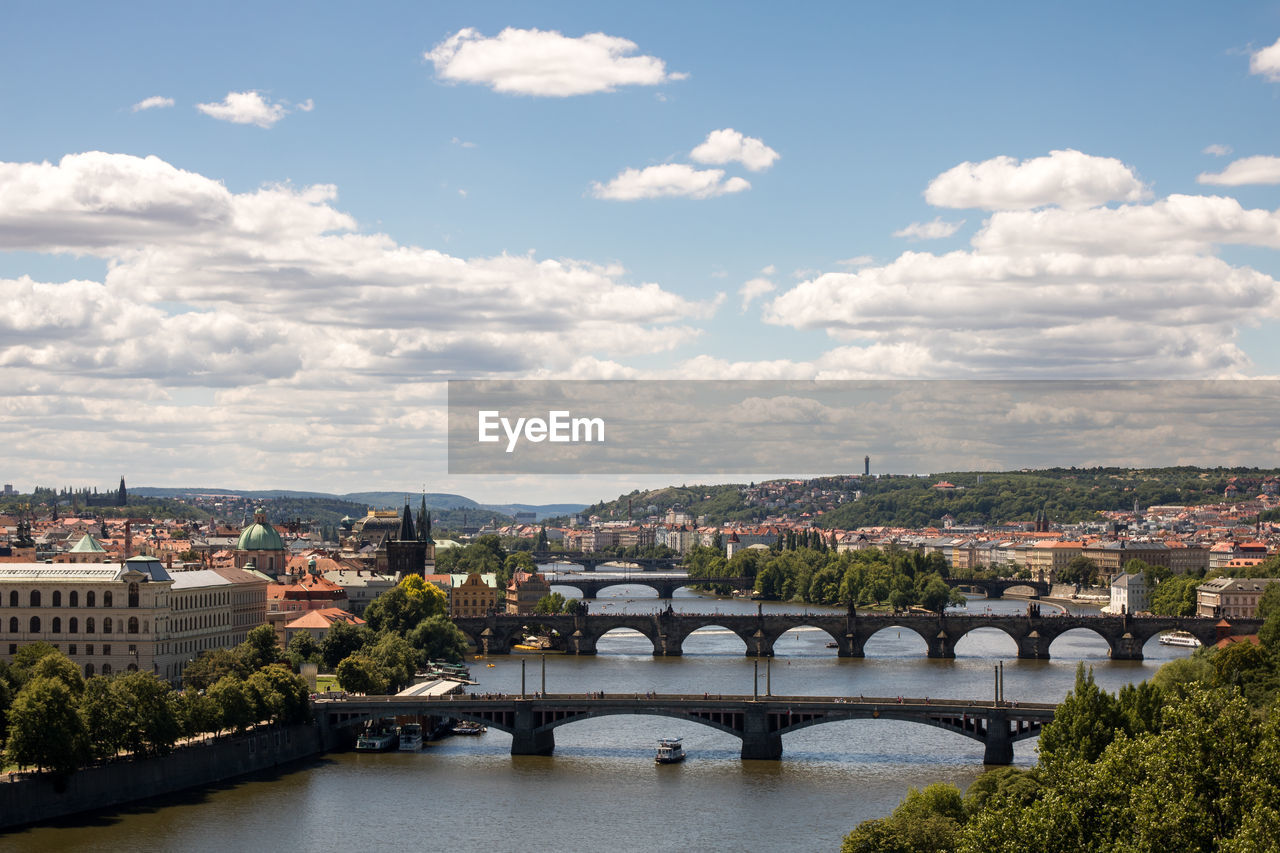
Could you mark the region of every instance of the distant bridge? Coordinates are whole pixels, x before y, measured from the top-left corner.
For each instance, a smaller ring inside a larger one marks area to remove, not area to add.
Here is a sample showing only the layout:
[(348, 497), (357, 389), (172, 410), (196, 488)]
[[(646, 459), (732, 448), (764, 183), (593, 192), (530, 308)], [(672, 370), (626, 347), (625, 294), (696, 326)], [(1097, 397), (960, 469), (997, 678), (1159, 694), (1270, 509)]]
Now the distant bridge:
[(596, 693), (592, 694), (502, 695), (493, 696), (455, 695), (436, 697), (364, 697), (316, 700), (315, 709), (322, 725), (330, 732), (385, 717), (419, 715), (475, 721), (512, 735), (512, 755), (550, 755), (555, 748), (554, 729), (589, 718), (617, 715), (655, 715), (699, 723), (742, 739), (742, 759), (780, 760), (782, 753), (782, 735), (814, 725), (852, 719), (902, 720), (937, 727), (984, 743), (984, 764), (1012, 764), (1014, 742), (1038, 736), (1044, 724), (1052, 721), (1056, 704), (927, 699), (843, 697)]
[(727, 585), (734, 589), (751, 589), (755, 578), (745, 577), (716, 578), (712, 579), (683, 576), (659, 577), (644, 575), (626, 575), (621, 577), (601, 578), (587, 578), (578, 573), (572, 574), (558, 574), (554, 577), (547, 578), (551, 586), (563, 586), (578, 589), (585, 600), (595, 599), (601, 590), (615, 586), (633, 585), (647, 587), (656, 591), (661, 599), (671, 598), (675, 590), (683, 587), (701, 584), (710, 585)]
[(947, 584), (953, 588), (982, 590), (987, 598), (994, 599), (1002, 598), (1005, 592), (1014, 588), (1028, 588), (1032, 593), (1033, 597), (1046, 596), (1051, 591), (1048, 582), (1005, 578), (973, 579), (946, 578)]
[(630, 563), (638, 566), (640, 571), (653, 571), (672, 570), (682, 565), (682, 557), (655, 558), (651, 557), (620, 557), (604, 552), (544, 552), (531, 552), (532, 559), (538, 564), (569, 564), (581, 566), (584, 571), (595, 571), (599, 565), (615, 563), (622, 567)]
[(929, 658), (955, 658), (955, 644), (969, 632), (983, 627), (1001, 630), (1015, 642), (1019, 659), (1049, 659), (1050, 646), (1057, 637), (1073, 629), (1089, 629), (1107, 642), (1112, 660), (1142, 660), (1144, 643), (1158, 634), (1175, 630), (1188, 632), (1207, 645), (1223, 636), (1256, 634), (1263, 622), (1256, 619), (1237, 619), (1220, 628), (1217, 619), (1189, 617), (1079, 616), (1072, 615), (840, 614), (827, 612), (782, 614), (758, 612), (754, 614), (687, 613), (669, 610), (649, 614), (525, 615), (496, 614), (482, 617), (460, 617), (452, 620), (472, 644), (490, 654), (507, 654), (525, 637), (527, 625), (541, 625), (558, 634), (556, 649), (575, 655), (595, 655), (599, 639), (610, 631), (626, 628), (644, 635), (652, 643), (654, 656), (680, 656), (688, 636), (701, 628), (718, 627), (730, 630), (744, 642), (747, 656), (773, 656), (776, 641), (789, 630), (809, 626), (826, 632), (836, 644), (838, 657), (863, 657), (866, 641), (886, 627), (915, 631), (924, 641)]

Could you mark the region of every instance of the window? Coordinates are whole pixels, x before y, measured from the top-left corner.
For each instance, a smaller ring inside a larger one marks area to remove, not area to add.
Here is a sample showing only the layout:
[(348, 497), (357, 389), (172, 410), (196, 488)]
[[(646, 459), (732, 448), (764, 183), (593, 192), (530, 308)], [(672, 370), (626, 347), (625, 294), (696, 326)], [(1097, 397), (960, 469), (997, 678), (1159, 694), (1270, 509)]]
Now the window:
[(9, 625), (9, 629), (10, 633), (19, 633), (19, 622), (17, 617), (10, 617)]
[(69, 619), (68, 632), (72, 634), (75, 634), (79, 632), (78, 620), (75, 616)]
[(79, 607), (79, 600), (78, 591), (73, 590), (69, 594), (69, 607)]
[(94, 655), (94, 647), (91, 643), (85, 646), (85, 653), (88, 657)]
[(52, 621), (51, 631), (56, 634), (61, 633), (62, 629), (61, 623), (61, 619), (58, 617), (54, 617)]
[(113, 620), (109, 617), (105, 617), (103, 621), (103, 634), (111, 634), (113, 626)]
[[(102, 645), (102, 654), (105, 656), (109, 656), (111, 653), (111, 646), (107, 645)], [(106, 669), (106, 665), (104, 665), (104, 670)], [(105, 670), (104, 675), (108, 673)]]
[(17, 645), (10, 643), (9, 646), (9, 655), (15, 655), (17, 651)]
[(78, 646), (75, 644), (69, 644), (68, 649), (68, 654), (72, 656), (77, 655), (78, 651)]
[(41, 629), (41, 622), (39, 616), (34, 616), (30, 618), (29, 625), (29, 631), (32, 633), (39, 633)]
[(137, 582), (132, 582), (129, 584), (128, 595), (128, 606), (131, 608), (135, 608), (139, 606), (139, 586)]
[(19, 594), (17, 590), (10, 591), (9, 602), (9, 607), (19, 607)]
[(94, 663), (87, 663), (85, 666), (85, 674), (86, 678), (94, 676), (95, 672)]
[(90, 634), (95, 633), (95, 621), (93, 617), (86, 618), (85, 627), (85, 633)]
[(30, 593), (30, 607), (37, 607), (41, 606), (41, 594), (39, 590), (32, 590)]
[(52, 594), (52, 607), (61, 607), (62, 603), (62, 594), (60, 590), (55, 590)]
[(86, 597), (86, 607), (94, 607), (96, 603), (95, 592), (91, 590), (87, 592)]
[(128, 621), (127, 628), (129, 634), (138, 634), (139, 623), (137, 617), (130, 617)]
[(103, 606), (108, 608), (113, 606), (112, 599), (112, 591), (105, 591), (103, 597)]
[(112, 672), (112, 666), (108, 663), (104, 663), (102, 666), (102, 675), (105, 677), (110, 676)]

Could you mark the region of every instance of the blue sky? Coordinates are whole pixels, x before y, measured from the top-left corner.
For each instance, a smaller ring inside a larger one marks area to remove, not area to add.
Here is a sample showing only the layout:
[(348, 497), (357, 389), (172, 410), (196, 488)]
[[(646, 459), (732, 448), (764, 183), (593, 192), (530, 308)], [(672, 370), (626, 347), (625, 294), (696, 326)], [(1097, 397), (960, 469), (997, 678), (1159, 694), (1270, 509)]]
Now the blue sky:
[(756, 10), (739, 4), (462, 3), (225, 5), (12, 3), (0, 39), (0, 289), (11, 309), (0, 323), (0, 422), (14, 441), (3, 479), (18, 484), (111, 484), (122, 471), (139, 484), (351, 490), (374, 487), (451, 490), (490, 500), (596, 499), (632, 481), (487, 481), (445, 476), (442, 379), (463, 377), (664, 378), (1236, 378), (1280, 375), (1277, 208), (1280, 5), (805, 4)]

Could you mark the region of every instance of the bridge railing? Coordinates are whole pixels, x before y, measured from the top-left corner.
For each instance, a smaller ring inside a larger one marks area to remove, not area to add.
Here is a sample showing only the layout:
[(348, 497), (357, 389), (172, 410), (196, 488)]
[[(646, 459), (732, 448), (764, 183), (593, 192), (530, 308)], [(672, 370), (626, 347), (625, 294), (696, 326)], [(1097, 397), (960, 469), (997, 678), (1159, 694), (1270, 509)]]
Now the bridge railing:
[(893, 706), (918, 710), (928, 709), (1015, 708), (1036, 711), (1052, 711), (1058, 706), (1054, 703), (1023, 702), (1006, 700), (997, 703), (989, 700), (922, 697), (808, 696), (706, 693), (702, 694), (671, 694), (648, 691), (632, 692), (610, 692), (598, 691), (585, 693), (542, 693), (511, 694), (504, 693), (450, 694), (435, 696), (349, 696), (343, 699), (316, 699), (316, 705), (338, 708), (359, 705), (378, 705), (390, 708), (423, 704), (495, 704), (521, 700), (538, 702), (593, 703), (625, 702), (632, 703), (642, 700), (665, 704), (696, 704), (734, 702), (759, 702), (788, 705), (797, 708), (833, 705)]

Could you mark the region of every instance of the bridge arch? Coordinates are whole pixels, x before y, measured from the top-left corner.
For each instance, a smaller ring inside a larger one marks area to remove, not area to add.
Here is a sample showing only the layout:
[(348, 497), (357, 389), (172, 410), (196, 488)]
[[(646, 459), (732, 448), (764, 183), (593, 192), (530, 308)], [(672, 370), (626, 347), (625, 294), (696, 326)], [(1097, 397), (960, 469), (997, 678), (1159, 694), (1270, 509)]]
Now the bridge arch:
[[(742, 650), (735, 649), (734, 654), (741, 654), (744, 649), (747, 653), (754, 653), (755, 641), (753, 633), (741, 630), (736, 630), (713, 622), (668, 635), (668, 646), (674, 645), (679, 649), (681, 654), (689, 653), (688, 641), (700, 633), (711, 634), (725, 634), (732, 635), (742, 642), (743, 646)], [(695, 647), (708, 638), (704, 637), (694, 641), (695, 653), (698, 653)]]
[[(866, 646), (871, 645), (873, 651), (880, 652), (906, 632), (907, 637), (918, 637), (923, 642), (926, 653), (932, 648), (936, 638), (936, 627), (931, 630), (919, 627), (911, 622), (905, 620), (901, 622), (892, 622), (878, 627), (864, 638), (862, 648), (865, 654)], [(891, 637), (887, 634), (896, 632), (897, 637)]]
[(1001, 649), (1000, 654), (1010, 656), (1017, 656), (1020, 646), (1020, 641), (1024, 638), (1000, 623), (991, 625), (978, 625), (971, 627), (952, 638), (953, 648), (956, 654), (970, 654), (967, 648), (981, 642), (982, 637), (998, 637), (1007, 638), (1011, 644), (1007, 652)]
[[(1080, 657), (1087, 659), (1094, 655), (1100, 655), (1105, 652), (1105, 656), (1114, 658), (1116, 649), (1114, 640), (1100, 628), (1084, 624), (1074, 624), (1060, 631), (1045, 630), (1043, 625), (1041, 632), (1043, 644), (1047, 654), (1055, 654), (1060, 657), (1064, 655), (1064, 646), (1074, 642), (1080, 644), (1080, 648), (1074, 649), (1067, 657), (1075, 658)], [(1052, 652), (1056, 645), (1057, 653)], [(1067, 638), (1064, 644), (1063, 638)]]

